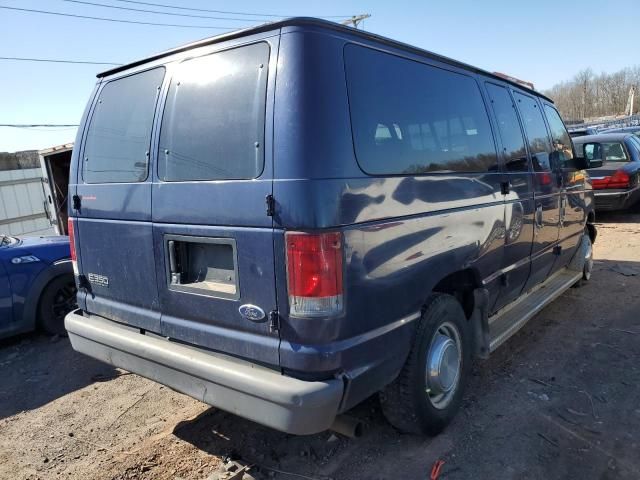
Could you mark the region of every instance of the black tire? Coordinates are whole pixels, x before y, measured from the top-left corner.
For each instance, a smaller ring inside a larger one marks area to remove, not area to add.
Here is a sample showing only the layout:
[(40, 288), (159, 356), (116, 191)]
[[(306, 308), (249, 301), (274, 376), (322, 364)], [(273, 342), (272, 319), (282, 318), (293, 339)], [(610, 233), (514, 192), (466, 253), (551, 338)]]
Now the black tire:
[(64, 318), (67, 313), (77, 307), (76, 300), (76, 288), (73, 275), (63, 275), (55, 278), (45, 287), (40, 297), (38, 309), (38, 327), (48, 335), (55, 335), (66, 336), (66, 331), (64, 325)]
[[(441, 432), (453, 418), (460, 407), (471, 361), (470, 339), (468, 322), (462, 307), (455, 297), (445, 294), (434, 294), (427, 301), (416, 329), (412, 347), (406, 362), (398, 377), (379, 394), (383, 413), (389, 422), (400, 431), (408, 433), (435, 435)], [(450, 391), (447, 403), (443, 403), (438, 407), (434, 406), (435, 398), (427, 382), (427, 355), (445, 326), (448, 330), (452, 325), (458, 331), (459, 349), (458, 361), (460, 365), (455, 386)]]

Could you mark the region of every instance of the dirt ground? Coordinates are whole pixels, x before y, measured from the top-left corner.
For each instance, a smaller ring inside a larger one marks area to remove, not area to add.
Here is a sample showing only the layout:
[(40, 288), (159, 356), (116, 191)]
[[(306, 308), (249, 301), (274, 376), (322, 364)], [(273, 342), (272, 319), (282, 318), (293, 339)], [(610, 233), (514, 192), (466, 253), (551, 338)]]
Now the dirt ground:
[(359, 479), (428, 479), (435, 460), (444, 460), (440, 479), (640, 479), (640, 214), (600, 215), (594, 277), (586, 287), (570, 290), (543, 311), (487, 361), (476, 363), (461, 413), (444, 433), (432, 439), (399, 434), (384, 421), (376, 400), (371, 398), (351, 413), (367, 423), (365, 435), (359, 439), (339, 438), (328, 432), (308, 437), (298, 437), (276, 432), (209, 407), (162, 386), (72, 352), (68, 340), (33, 335), (0, 343), (0, 479), (197, 479), (240, 478), (246, 466), (254, 478)]

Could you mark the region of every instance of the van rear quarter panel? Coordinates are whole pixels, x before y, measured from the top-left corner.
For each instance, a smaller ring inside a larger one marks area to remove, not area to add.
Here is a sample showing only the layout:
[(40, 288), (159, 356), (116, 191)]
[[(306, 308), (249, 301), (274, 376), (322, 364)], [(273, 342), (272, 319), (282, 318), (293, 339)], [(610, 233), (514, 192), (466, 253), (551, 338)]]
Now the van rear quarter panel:
[[(275, 242), (278, 303), (282, 318), (280, 365), (285, 369), (308, 372), (334, 372), (353, 369), (374, 371), (391, 381), (404, 362), (410, 346), (411, 336), (422, 306), (436, 284), (450, 273), (465, 269), (470, 270), (479, 284), (501, 266), (504, 240), (504, 202), (500, 189), (501, 173), (473, 174), (436, 174), (417, 176), (368, 176), (360, 168), (354, 155), (343, 53), (345, 45), (350, 42), (366, 45), (364, 40), (343, 34), (298, 27), (286, 27), (281, 38), (274, 111), (274, 152)], [(300, 319), (287, 315), (285, 230), (341, 230), (345, 235), (345, 311), (341, 317), (329, 319)], [(402, 52), (402, 56), (440, 67), (437, 61)], [(471, 73), (447, 65), (446, 68), (474, 77)]]

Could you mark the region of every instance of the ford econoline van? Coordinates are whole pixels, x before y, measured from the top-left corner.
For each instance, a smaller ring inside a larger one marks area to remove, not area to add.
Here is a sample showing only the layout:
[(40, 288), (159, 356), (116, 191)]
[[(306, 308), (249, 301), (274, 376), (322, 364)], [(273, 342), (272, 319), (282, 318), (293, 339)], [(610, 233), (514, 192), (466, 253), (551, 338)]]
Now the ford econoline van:
[(472, 359), (486, 357), (541, 309), (571, 286), (590, 279), (595, 235), (593, 199), (585, 158), (576, 158), (570, 137), (552, 101), (524, 85), (418, 48), (325, 21), (297, 18), (209, 38), (100, 74), (79, 129), (71, 168), (69, 212), (79, 309), (66, 316), (66, 327), (75, 350), (161, 383), (221, 409), (288, 433), (310, 434), (330, 428), (338, 415), (376, 393), (391, 424), (404, 431), (434, 434), (444, 428), (459, 407)]

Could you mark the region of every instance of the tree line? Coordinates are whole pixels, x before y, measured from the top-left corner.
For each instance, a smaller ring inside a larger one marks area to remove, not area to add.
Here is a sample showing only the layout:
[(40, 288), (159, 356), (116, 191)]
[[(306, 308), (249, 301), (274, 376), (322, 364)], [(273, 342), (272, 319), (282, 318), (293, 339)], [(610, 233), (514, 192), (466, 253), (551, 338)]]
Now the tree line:
[(625, 114), (630, 88), (634, 85), (636, 90), (633, 113), (637, 113), (640, 108), (640, 66), (634, 66), (611, 73), (595, 74), (590, 68), (580, 71), (572, 79), (555, 85), (542, 93), (553, 99), (562, 116), (566, 120), (579, 120), (594, 117)]

